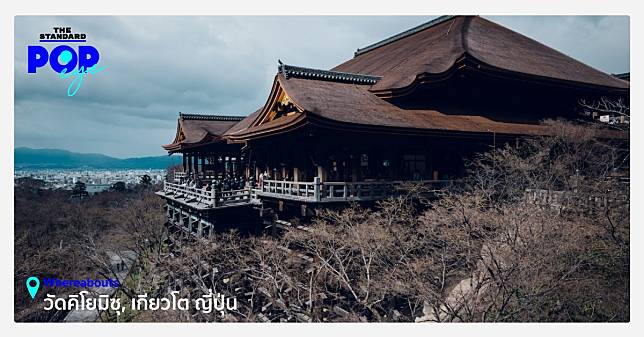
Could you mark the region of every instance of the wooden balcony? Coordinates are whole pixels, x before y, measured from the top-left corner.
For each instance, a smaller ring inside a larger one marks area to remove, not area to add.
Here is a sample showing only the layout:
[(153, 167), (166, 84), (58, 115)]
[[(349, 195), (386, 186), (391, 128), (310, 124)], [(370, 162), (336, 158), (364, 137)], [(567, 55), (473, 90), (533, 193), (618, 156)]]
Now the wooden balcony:
[[(197, 209), (208, 209), (229, 207), (261, 202), (261, 199), (270, 198), (311, 203), (350, 202), (371, 201), (383, 199), (400, 194), (410, 182), (396, 181), (350, 182), (322, 182), (317, 178), (312, 182), (300, 182), (269, 180), (264, 180), (261, 186), (236, 190), (222, 191), (208, 190), (165, 181), (163, 190), (156, 193), (161, 196), (172, 199)], [(439, 191), (453, 182), (448, 180), (415, 182), (411, 183), (424, 185), (426, 192)]]
[(252, 198), (272, 197), (273, 198), (315, 203), (334, 202), (369, 201), (384, 199), (401, 193), (405, 186), (411, 184), (420, 184), (425, 186), (428, 192), (437, 191), (446, 187), (453, 182), (449, 180), (438, 180), (415, 182), (393, 181), (353, 182), (321, 182), (318, 177), (312, 182), (295, 182), (289, 181), (267, 180), (263, 181), (261, 185), (251, 191)]
[(224, 191), (210, 190), (188, 186), (184, 184), (175, 183), (166, 181), (162, 190), (156, 193), (161, 196), (172, 199), (197, 209), (207, 209), (229, 207), (247, 204), (251, 202), (250, 193), (249, 189), (234, 190)]

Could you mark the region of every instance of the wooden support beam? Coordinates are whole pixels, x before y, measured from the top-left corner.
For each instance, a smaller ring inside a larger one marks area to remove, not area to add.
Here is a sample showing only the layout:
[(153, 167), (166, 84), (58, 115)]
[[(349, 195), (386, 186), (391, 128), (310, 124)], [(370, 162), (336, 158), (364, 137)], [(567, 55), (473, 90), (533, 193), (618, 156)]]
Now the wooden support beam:
[(203, 235), (203, 225), (201, 219), (200, 219), (196, 221), (198, 222), (197, 230), (197, 237), (202, 237)]

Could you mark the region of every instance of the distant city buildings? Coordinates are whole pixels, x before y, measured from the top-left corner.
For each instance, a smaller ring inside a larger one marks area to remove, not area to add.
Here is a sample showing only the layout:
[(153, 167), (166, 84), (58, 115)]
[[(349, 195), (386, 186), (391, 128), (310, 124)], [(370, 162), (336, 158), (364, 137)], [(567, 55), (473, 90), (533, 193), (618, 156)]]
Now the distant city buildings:
[(86, 184), (86, 189), (89, 194), (94, 194), (109, 189), (114, 183), (123, 182), (129, 188), (139, 184), (141, 176), (146, 175), (150, 176), (152, 184), (160, 183), (164, 180), (166, 172), (164, 169), (132, 170), (98, 170), (84, 169), (80, 170), (66, 169), (22, 169), (15, 171), (14, 179), (27, 177), (42, 180), (46, 183), (44, 188), (51, 189), (56, 189), (71, 190), (76, 182), (82, 182)]

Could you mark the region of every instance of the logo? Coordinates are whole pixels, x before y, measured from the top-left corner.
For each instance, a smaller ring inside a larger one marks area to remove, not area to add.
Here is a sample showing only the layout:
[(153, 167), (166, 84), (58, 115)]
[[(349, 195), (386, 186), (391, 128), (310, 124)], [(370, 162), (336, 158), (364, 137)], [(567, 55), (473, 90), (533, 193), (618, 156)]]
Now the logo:
[[(102, 71), (106, 67), (98, 67), (100, 56), (99, 51), (93, 46), (86, 44), (86, 34), (73, 33), (71, 27), (53, 27), (53, 33), (41, 33), (39, 42), (43, 45), (28, 45), (27, 67), (28, 74), (35, 74), (40, 70), (48, 65), (51, 70), (59, 74), (59, 78), (64, 79), (74, 77), (69, 85), (67, 91), (67, 96), (74, 96), (80, 88), (83, 82), (85, 76), (94, 75)], [(71, 43), (77, 44), (76, 48), (70, 46)]]

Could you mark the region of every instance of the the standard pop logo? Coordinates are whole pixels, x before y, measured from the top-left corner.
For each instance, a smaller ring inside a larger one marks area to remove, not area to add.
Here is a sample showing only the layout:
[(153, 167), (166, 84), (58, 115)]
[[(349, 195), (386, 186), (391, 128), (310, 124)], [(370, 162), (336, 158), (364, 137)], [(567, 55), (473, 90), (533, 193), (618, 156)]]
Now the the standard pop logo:
[(81, 86), (84, 78), (87, 74), (94, 75), (105, 69), (105, 67), (97, 67), (100, 57), (100, 53), (95, 47), (88, 45), (78, 45), (76, 50), (67, 43), (86, 43), (86, 34), (72, 33), (71, 27), (53, 27), (54, 33), (44, 33), (40, 34), (40, 43), (56, 43), (60, 44), (49, 49), (41, 45), (32, 45), (28, 46), (28, 55), (27, 59), (28, 73), (36, 74), (38, 69), (49, 65), (52, 70), (59, 74), (60, 79), (65, 79), (71, 77), (75, 77), (70, 84), (67, 91), (68, 96), (74, 96)]

